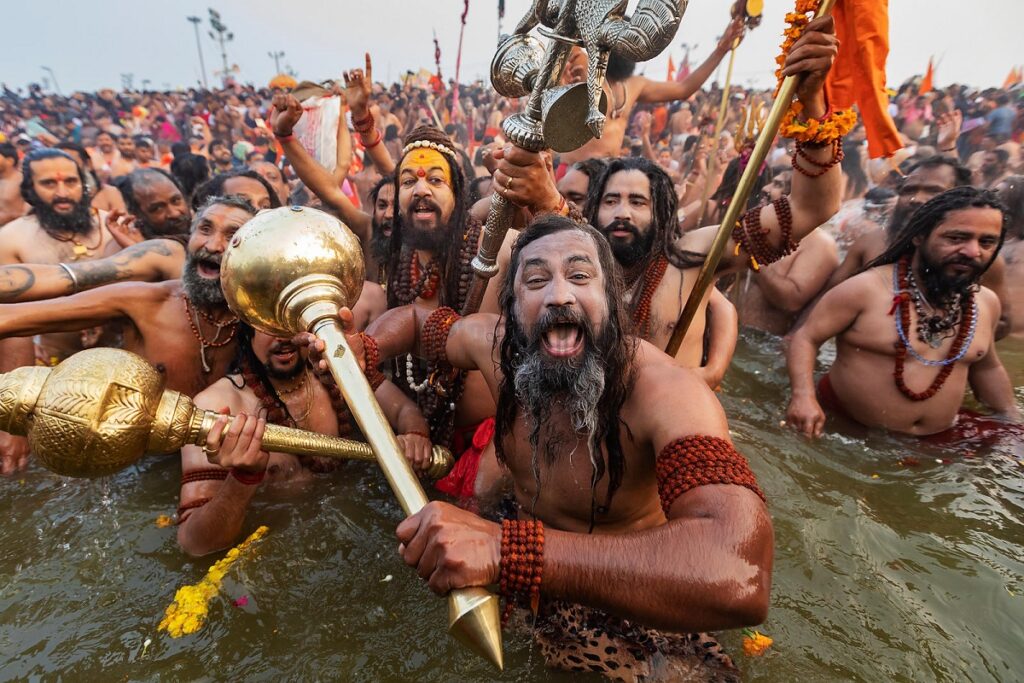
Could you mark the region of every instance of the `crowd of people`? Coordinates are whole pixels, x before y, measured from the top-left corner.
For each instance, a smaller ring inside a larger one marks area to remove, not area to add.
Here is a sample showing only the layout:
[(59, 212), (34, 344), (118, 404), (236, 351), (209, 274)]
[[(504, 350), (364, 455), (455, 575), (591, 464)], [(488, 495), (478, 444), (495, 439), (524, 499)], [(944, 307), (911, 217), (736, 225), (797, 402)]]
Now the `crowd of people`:
[[(218, 423), (204, 446), (182, 449), (177, 539), (186, 554), (205, 555), (237, 543), (261, 487), (294, 487), (335, 470), (332, 463), (261, 450), (260, 437), (267, 422), (358, 439), (358, 430), (310, 335), (280, 339), (252, 329), (231, 312), (220, 286), (220, 263), (232, 237), (259, 211), (291, 204), (315, 207), (338, 216), (362, 243), (367, 279), (358, 303), (341, 315), (379, 403), (416, 471), (426, 471), (432, 443), (449, 446), (459, 460), (435, 488), (460, 505), (436, 501), (398, 526), (402, 557), (439, 594), (464, 586), (499, 585), (511, 611), (527, 617), (549, 665), (632, 680), (693, 674), (732, 679), (737, 667), (708, 632), (763, 622), (771, 584), (773, 528), (757, 478), (730, 441), (727, 418), (716, 397), (742, 329), (785, 337), (791, 392), (786, 421), (807, 438), (851, 422), (953, 445), (969, 435), (1021, 439), (1020, 411), (995, 341), (1024, 333), (1024, 117), (1022, 91), (961, 86), (925, 91), (916, 80), (902, 85), (889, 106), (906, 146), (890, 159), (868, 160), (863, 127), (831, 139), (776, 139), (693, 322), (674, 357), (664, 352), (748, 161), (772, 93), (707, 83), (744, 28), (733, 21), (708, 59), (682, 80), (661, 82), (634, 74), (635, 64), (613, 53), (607, 72), (608, 114), (603, 136), (570, 153), (528, 152), (506, 141), (501, 125), (521, 104), (476, 83), (447, 88), (440, 80), (374, 83), (370, 58), (335, 84), (301, 84), (292, 91), (231, 84), (215, 91), (55, 93), (3, 90), (0, 131), (0, 372), (31, 364), (54, 365), (86, 347), (117, 346), (138, 353), (200, 407), (243, 417)], [(838, 46), (828, 18), (812, 21), (787, 59), (784, 72), (800, 76), (797, 97), (806, 118), (829, 117), (822, 85)], [(471, 266), (494, 193), (517, 209), (479, 313), (461, 316), (473, 276)], [(0, 433), (3, 475), (28, 467), (30, 453), (24, 437)], [(562, 76), (568, 82), (586, 77), (586, 55), (573, 52)], [(837, 341), (832, 367), (815, 382), (819, 346)], [(336, 122), (327, 145), (304, 120)], [(987, 414), (964, 410), (967, 385)], [(725, 122), (716, 138), (716, 118), (724, 99)], [(324, 102), (342, 103), (335, 119)]]

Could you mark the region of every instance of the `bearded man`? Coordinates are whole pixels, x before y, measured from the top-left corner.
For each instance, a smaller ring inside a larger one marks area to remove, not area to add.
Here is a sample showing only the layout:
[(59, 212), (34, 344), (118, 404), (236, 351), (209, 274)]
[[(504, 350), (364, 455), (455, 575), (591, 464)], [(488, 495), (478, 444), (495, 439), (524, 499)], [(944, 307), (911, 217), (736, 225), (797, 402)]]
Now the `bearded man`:
[[(275, 338), (239, 322), (237, 356), (229, 373), (195, 396), (196, 407), (237, 415), (238, 419), (227, 429), (225, 416), (213, 427), (203, 448), (186, 445), (182, 450), (182, 472), (177, 539), (183, 551), (195, 557), (235, 545), (243, 527), (248, 508), (259, 489), (298, 495), (307, 489), (316, 475), (334, 472), (342, 461), (333, 459), (306, 457), (261, 450), (260, 444), (265, 424), (277, 424), (349, 439), (358, 429), (343, 401), (336, 402), (309, 370), (303, 352), (287, 338)], [(411, 465), (420, 473), (430, 467), (431, 451), (427, 423), (413, 401), (390, 382), (379, 376), (374, 394)]]
[[(119, 248), (104, 224), (105, 213), (91, 209), (83, 171), (67, 153), (58, 150), (44, 149), (29, 153), (23, 161), (20, 191), (23, 201), (30, 206), (30, 213), (6, 224), (0, 230), (0, 266), (24, 263), (59, 263), (94, 259)], [(0, 342), (0, 373), (40, 361), (51, 365), (82, 349), (81, 333), (69, 334), (48, 334), (39, 338), (35, 347), (31, 339), (5, 339)], [(0, 472), (8, 475), (15, 464), (20, 469), (27, 461), (28, 448), (26, 439), (0, 432)], [(15, 272), (12, 280), (0, 280), (0, 286), (8, 285), (16, 291), (31, 283), (19, 272)]]
[(375, 336), (349, 335), (354, 351), (376, 347), (382, 358), (411, 352), (481, 372), (497, 405), (495, 444), (514, 491), (516, 517), (498, 524), (446, 503), (433, 502), (398, 526), (401, 555), (439, 595), (461, 587), (499, 585), (509, 605), (534, 614), (533, 633), (551, 667), (649, 679), (734, 680), (736, 668), (710, 637), (695, 632), (757, 624), (766, 617), (772, 561), (772, 524), (747, 461), (732, 448), (724, 412), (705, 383), (654, 347), (631, 335), (608, 242), (595, 229), (555, 215), (539, 217), (517, 239), (500, 293), (501, 316), (483, 313), (461, 318), (450, 309), (411, 306), (389, 311), (377, 323)]
[[(830, 290), (818, 301), (792, 337), (787, 356), (792, 393), (786, 417), (796, 430), (814, 438), (822, 433), (825, 419), (822, 406), (864, 425), (917, 436), (939, 435), (936, 439), (954, 441), (961, 438), (955, 428), (968, 381), (977, 399), (994, 410), (997, 418), (1020, 420), (1012, 386), (995, 348), (995, 328), (1000, 316), (999, 298), (978, 283), (997, 255), (1006, 233), (1004, 210), (992, 193), (967, 186), (943, 192), (922, 205), (896, 234), (889, 247), (862, 272)], [(834, 336), (837, 348), (836, 359), (828, 373), (820, 380), (816, 397), (813, 372), (819, 346)]]

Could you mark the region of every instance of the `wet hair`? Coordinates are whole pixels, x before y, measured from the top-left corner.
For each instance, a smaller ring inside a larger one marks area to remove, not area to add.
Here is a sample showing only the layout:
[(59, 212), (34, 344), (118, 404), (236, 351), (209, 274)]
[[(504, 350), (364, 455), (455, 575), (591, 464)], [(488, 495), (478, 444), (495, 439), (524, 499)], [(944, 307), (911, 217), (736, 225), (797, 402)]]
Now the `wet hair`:
[(943, 166), (948, 166), (954, 171), (954, 187), (970, 185), (972, 181), (972, 173), (970, 169), (964, 166), (954, 159), (950, 157), (938, 155), (934, 155), (921, 160), (911, 166), (907, 171), (908, 175), (920, 169), (934, 169)]
[(576, 170), (584, 174), (592, 181), (601, 176), (602, 172), (607, 168), (608, 160), (603, 158), (589, 158), (572, 164), (571, 169)]
[(142, 208), (135, 193), (138, 188), (146, 186), (159, 179), (165, 179), (172, 183), (184, 198), (185, 192), (182, 186), (174, 176), (160, 168), (141, 168), (119, 178), (115, 185), (122, 195), (128, 212), (136, 216), (142, 216)]
[(1002, 212), (1002, 227), (998, 244), (989, 262), (982, 271), (987, 270), (998, 255), (1006, 235), (1008, 223), (1006, 208), (993, 191), (969, 186), (961, 186), (946, 191), (934, 197), (919, 207), (892, 237), (886, 250), (863, 267), (860, 273), (878, 266), (896, 263), (903, 255), (915, 252), (914, 238), (926, 239), (944, 220), (950, 212), (971, 208), (991, 208)]
[(209, 180), (209, 165), (206, 158), (189, 152), (179, 156), (175, 156), (170, 165), (171, 172), (180, 183), (187, 201), (191, 202), (194, 193), (197, 187)]
[[(245, 387), (244, 372), (249, 371), (262, 386), (264, 392), (271, 400), (282, 415), (295, 421), (287, 406), (274, 387), (271, 381), (265, 365), (256, 355), (253, 345), (255, 329), (244, 321), (239, 321), (236, 332), (237, 343), (235, 356), (228, 370), (228, 375), (238, 374), (243, 376), (242, 385), (236, 385), (233, 380), (229, 379), (236, 388), (241, 389)], [(268, 421), (274, 418), (268, 415)]]
[(8, 142), (0, 144), (0, 156), (10, 159), (17, 164), (19, 157), (17, 149), (14, 145)]
[[(622, 295), (622, 284), (610, 245), (601, 233), (590, 225), (580, 224), (556, 214), (543, 214), (528, 225), (519, 235), (512, 248), (509, 266), (499, 290), (499, 304), (502, 316), (498, 324), (505, 326), (500, 345), (501, 378), (499, 382), (494, 443), (499, 461), (507, 464), (503, 438), (512, 433), (520, 408), (514, 385), (515, 372), (526, 343), (521, 323), (516, 316), (516, 282), (522, 252), (528, 245), (545, 237), (562, 232), (577, 231), (589, 237), (596, 247), (600, 267), (604, 276), (608, 313), (606, 325), (609, 334), (602, 339), (604, 348), (597, 349), (605, 370), (605, 387), (597, 406), (599, 417), (597, 429), (590, 436), (591, 457), (595, 467), (591, 483), (591, 527), (596, 509), (596, 486), (607, 472), (609, 479), (608, 495), (604, 505), (609, 506), (613, 495), (621, 483), (626, 464), (619, 429), (621, 422), (621, 410), (634, 385), (636, 376), (634, 362), (637, 340), (627, 334), (629, 325)], [(540, 428), (544, 420), (537, 419), (529, 437), (534, 454), (538, 453)], [(539, 473), (535, 464), (534, 473), (538, 490), (540, 486)]]
[(280, 199), (271, 185), (260, 175), (251, 169), (243, 168), (217, 174), (195, 189), (192, 199), (193, 208), (196, 208), (212, 196), (225, 194), (224, 186), (227, 181), (233, 178), (243, 177), (255, 180), (261, 184), (268, 192), (271, 208), (277, 208), (281, 206)]
[(32, 168), (33, 163), (49, 159), (66, 159), (74, 164), (83, 190), (83, 199), (88, 197), (88, 191), (84, 171), (67, 152), (59, 149), (43, 148), (31, 152), (25, 156), (22, 162), (22, 171), (23, 175), (20, 190), (22, 198), (31, 206), (35, 207), (40, 200), (34, 189), (34, 174)]
[(649, 179), (652, 214), (652, 228), (655, 232), (654, 243), (659, 246), (644, 258), (643, 269), (657, 255), (659, 248), (663, 254), (667, 251), (667, 242), (672, 239), (676, 228), (678, 199), (673, 182), (666, 172), (659, 165), (648, 159), (641, 157), (618, 157), (610, 160), (597, 178), (591, 176), (586, 203), (588, 213), (587, 218), (591, 225), (598, 226), (598, 215), (602, 199), (611, 176), (619, 172), (635, 170), (642, 172)]
[(612, 49), (609, 58), (606, 73), (606, 78), (608, 82), (621, 82), (633, 75), (636, 67), (636, 62), (631, 60)]
[(1007, 235), (1016, 239), (1024, 239), (1024, 175), (1011, 175), (1004, 178), (1000, 183), (1005, 185), (1005, 189), (997, 190), (997, 195), (1006, 207)]
[[(447, 238), (435, 256), (440, 262), (439, 306), (449, 306), (460, 309), (459, 294), (460, 269), (459, 256), (469, 215), (468, 189), (461, 165), (444, 152), (440, 154), (448, 164), (455, 203), (452, 213), (446, 226), (439, 226), (439, 229), (448, 231)], [(402, 163), (399, 158), (393, 179), (394, 187), (394, 216), (391, 240), (392, 247), (388, 262), (388, 280), (387, 293), (388, 309), (398, 306), (397, 294), (401, 252), (403, 225), (403, 218), (399, 203), (400, 175), (398, 171)], [(403, 147), (417, 141), (433, 142), (454, 150), (453, 142), (444, 132), (434, 126), (419, 126), (409, 133), (403, 141)]]
[(876, 204), (893, 199), (897, 196), (896, 192), (890, 188), (880, 186), (876, 186), (865, 193), (864, 198), (865, 202)]
[[(721, 182), (717, 190), (708, 199), (719, 208), (718, 219), (722, 216), (732, 200), (745, 168), (745, 163), (742, 157), (736, 157), (729, 162), (723, 174)], [(765, 164), (755, 179), (747, 200), (746, 209), (751, 209), (758, 205), (760, 196), (764, 187), (770, 183), (773, 176), (770, 170)]]

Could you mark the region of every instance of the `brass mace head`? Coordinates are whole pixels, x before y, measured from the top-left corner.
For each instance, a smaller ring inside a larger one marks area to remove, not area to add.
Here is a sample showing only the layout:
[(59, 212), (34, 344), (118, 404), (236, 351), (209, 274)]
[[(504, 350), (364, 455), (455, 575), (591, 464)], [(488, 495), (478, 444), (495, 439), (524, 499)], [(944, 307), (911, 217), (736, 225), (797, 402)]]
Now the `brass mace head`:
[(365, 277), (361, 244), (340, 220), (322, 211), (305, 207), (293, 206), (262, 211), (236, 232), (222, 260), (221, 283), (228, 305), (234, 313), (257, 329), (275, 336), (289, 336), (306, 329), (299, 321), (300, 314), (312, 304), (326, 302), (337, 307), (354, 305), (359, 298)]

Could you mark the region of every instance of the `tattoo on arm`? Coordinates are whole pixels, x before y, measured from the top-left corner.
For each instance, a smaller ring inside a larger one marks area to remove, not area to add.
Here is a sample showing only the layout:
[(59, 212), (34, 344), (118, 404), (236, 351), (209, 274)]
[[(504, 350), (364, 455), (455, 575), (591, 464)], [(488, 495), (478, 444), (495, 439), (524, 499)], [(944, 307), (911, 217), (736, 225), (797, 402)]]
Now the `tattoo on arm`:
[(171, 251), (163, 240), (149, 240), (132, 246), (110, 257), (88, 262), (69, 264), (77, 279), (80, 291), (115, 282), (132, 279), (139, 274), (135, 268), (138, 263), (150, 254), (167, 257), (172, 255)]
[(9, 303), (15, 301), (35, 284), (35, 276), (31, 269), (21, 265), (11, 265), (0, 268), (0, 303)]

